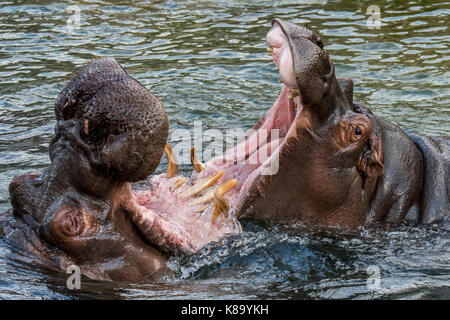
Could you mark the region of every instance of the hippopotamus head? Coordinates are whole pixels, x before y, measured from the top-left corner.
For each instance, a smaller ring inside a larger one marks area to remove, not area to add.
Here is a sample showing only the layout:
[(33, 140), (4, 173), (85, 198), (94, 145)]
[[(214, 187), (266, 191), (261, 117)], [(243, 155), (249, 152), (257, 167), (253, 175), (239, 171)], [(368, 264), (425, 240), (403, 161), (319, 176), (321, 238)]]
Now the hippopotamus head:
[(363, 225), (365, 219), (363, 212), (367, 207), (378, 177), (384, 171), (382, 145), (374, 130), (374, 125), (369, 116), (354, 109), (352, 101), (352, 83), (350, 79), (336, 79), (334, 66), (318, 35), (303, 27), (275, 18), (267, 35), (268, 50), (278, 70), (282, 86), (279, 98), (256, 125), (247, 139), (223, 156), (214, 159), (204, 165), (208, 174), (224, 170), (224, 179), (237, 179), (237, 186), (230, 195), (233, 208), (238, 216), (281, 221), (295, 220), (305, 223), (336, 224), (343, 226)]
[[(374, 115), (368, 108), (353, 102), (353, 84), (351, 79), (336, 79), (334, 66), (319, 36), (306, 28), (275, 18), (267, 35), (268, 49), (279, 72), (282, 87), (280, 97), (254, 128), (254, 138), (262, 131), (277, 129), (279, 133), (277, 137), (270, 136), (266, 139), (248, 139), (246, 157), (261, 156), (261, 150), (268, 149), (269, 157), (257, 165), (245, 165), (237, 170), (236, 165), (226, 166), (226, 172), (239, 172), (236, 178), (240, 181), (239, 197), (235, 197), (235, 211), (241, 217), (251, 217), (257, 219), (296, 222), (303, 224), (330, 225), (350, 228), (382, 222), (399, 222), (405, 220), (429, 222), (438, 217), (442, 218), (448, 210), (443, 196), (422, 192), (422, 158), (428, 158), (427, 154), (421, 154), (412, 139), (398, 127)], [(444, 154), (449, 145), (442, 142), (433, 142), (434, 147), (427, 146)], [(426, 178), (430, 181), (439, 181), (434, 187), (441, 190), (445, 184), (440, 177), (433, 175)], [(445, 167), (441, 160), (430, 160), (430, 167)], [(275, 161), (277, 170), (265, 173), (267, 166), (273, 166)], [(433, 213), (427, 212), (424, 207), (433, 207)], [(211, 164), (216, 164), (221, 160), (215, 159)], [(420, 202), (429, 203), (421, 208)]]
[(354, 110), (352, 102), (352, 83), (350, 79), (340, 81), (336, 78), (334, 66), (319, 36), (306, 28), (275, 18), (267, 35), (267, 42), (275, 64), (279, 70), (282, 85), (281, 94), (274, 106), (267, 112), (263, 126), (271, 129), (276, 128), (280, 130), (280, 147), (275, 152), (279, 162), (279, 170), (275, 175), (259, 175), (245, 193), (249, 195), (239, 203), (241, 215), (261, 218), (274, 217), (280, 220), (296, 220), (303, 223), (315, 223), (331, 225), (349, 226), (362, 225), (366, 219), (363, 213), (368, 207), (370, 198), (378, 177), (384, 171), (382, 145), (374, 130), (373, 121), (366, 115)]
[[(33, 173), (16, 176), (10, 184), (11, 201), (15, 215), (19, 217), (52, 247), (58, 248), (61, 252), (52, 264), (74, 263), (82, 267), (84, 273), (95, 278), (119, 278), (138, 279), (144, 275), (152, 275), (164, 267), (164, 255), (141, 239), (130, 221), (132, 213), (137, 214), (133, 207), (133, 197), (129, 183), (144, 179), (155, 170), (161, 159), (168, 136), (168, 120), (161, 102), (138, 82), (129, 76), (114, 58), (101, 58), (93, 61), (80, 70), (68, 83), (57, 98), (55, 105), (56, 122), (55, 135), (51, 141), (49, 149), (51, 164), (43, 173)], [(28, 247), (38, 251), (41, 246), (31, 242)]]

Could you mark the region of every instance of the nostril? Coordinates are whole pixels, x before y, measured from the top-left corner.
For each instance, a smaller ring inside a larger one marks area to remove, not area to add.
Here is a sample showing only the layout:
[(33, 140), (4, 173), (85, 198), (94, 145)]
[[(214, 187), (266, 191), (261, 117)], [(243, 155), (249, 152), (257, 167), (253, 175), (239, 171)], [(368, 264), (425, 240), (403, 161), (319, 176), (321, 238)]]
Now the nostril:
[(359, 126), (356, 126), (355, 131), (355, 135), (359, 136), (363, 133), (362, 132)]

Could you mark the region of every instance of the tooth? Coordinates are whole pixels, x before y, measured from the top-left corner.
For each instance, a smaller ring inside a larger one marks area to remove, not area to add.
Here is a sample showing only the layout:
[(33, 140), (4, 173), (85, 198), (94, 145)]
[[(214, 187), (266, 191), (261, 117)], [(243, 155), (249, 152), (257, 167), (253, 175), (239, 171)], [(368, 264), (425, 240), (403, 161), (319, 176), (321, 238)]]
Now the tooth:
[(214, 193), (218, 190), (222, 195), (229, 191), (231, 189), (237, 184), (237, 180), (236, 179), (232, 179), (228, 181), (215, 188), (208, 189), (206, 193), (200, 197), (190, 200), (189, 205), (194, 206), (201, 204), (204, 204), (210, 202), (214, 197)]
[(185, 177), (180, 177), (171, 188), (170, 192), (171, 191), (172, 192), (179, 188), (185, 181)]
[(237, 185), (237, 180), (235, 179), (231, 179), (222, 184), (216, 189), (215, 194), (218, 194), (222, 196), (233, 188)]
[(279, 71), (279, 67), (276, 67), (275, 70), (278, 71)]
[(267, 50), (268, 52), (272, 52), (273, 50), (273, 48), (272, 47), (268, 47)]
[(299, 95), (299, 93), (295, 91), (291, 91), (289, 94), (288, 99), (291, 100), (295, 98), (295, 97)]
[(228, 200), (226, 199), (222, 196), (215, 195), (214, 207), (214, 211), (213, 211), (211, 224), (214, 225), (219, 215), (224, 214), (226, 214), (229, 210), (230, 208)]
[(188, 189), (178, 195), (181, 198), (188, 198), (196, 195), (205, 189), (209, 187), (215, 183), (216, 181), (222, 177), (224, 173), (223, 171), (220, 171), (214, 175), (198, 181), (192, 186)]
[(169, 144), (166, 144), (165, 151), (166, 156), (168, 163), (167, 174), (167, 178), (171, 178), (177, 175), (178, 173), (178, 166), (177, 161), (172, 149)]
[(280, 78), (279, 83), (282, 83), (282, 80)]
[(190, 153), (190, 155), (191, 163), (196, 172), (201, 172), (205, 167), (199, 160), (195, 152), (195, 147), (192, 147)]
[(212, 188), (208, 190), (207, 191), (204, 195), (203, 195), (200, 197), (193, 199), (192, 198), (189, 202), (189, 205), (194, 206), (201, 204), (204, 204), (210, 202), (214, 197), (214, 193), (217, 188)]
[(228, 200), (223, 197), (224, 194), (236, 186), (237, 182), (237, 180), (235, 179), (231, 179), (219, 186), (214, 193), (214, 210), (212, 216), (212, 224), (216, 224), (215, 223), (220, 214), (224, 215), (229, 211), (230, 207)]
[(196, 213), (203, 213), (207, 208), (208, 210), (209, 204), (208, 204), (206, 205), (205, 205), (196, 209), (192, 209), (194, 210), (191, 212)]

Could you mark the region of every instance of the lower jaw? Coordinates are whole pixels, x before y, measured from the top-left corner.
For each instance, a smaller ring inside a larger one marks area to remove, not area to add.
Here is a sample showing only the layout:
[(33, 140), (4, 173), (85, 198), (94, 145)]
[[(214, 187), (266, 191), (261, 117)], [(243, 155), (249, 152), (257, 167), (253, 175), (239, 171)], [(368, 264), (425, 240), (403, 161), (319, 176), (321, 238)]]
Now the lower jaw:
[[(258, 182), (258, 178), (264, 175), (276, 174), (279, 155), (288, 136), (295, 134), (294, 122), (301, 110), (300, 98), (289, 99), (290, 91), (284, 84), (279, 98), (254, 128), (255, 131), (226, 153), (211, 160), (202, 166), (201, 172), (194, 172), (190, 178), (165, 173), (152, 177), (152, 190), (135, 192), (132, 201), (136, 213), (133, 217), (134, 222), (140, 230), (144, 238), (164, 251), (172, 253), (192, 254), (200, 250), (208, 243), (220, 240), (227, 236), (241, 233), (241, 227), (237, 219), (251, 187)], [(219, 197), (216, 191), (227, 188), (227, 184), (233, 187)]]

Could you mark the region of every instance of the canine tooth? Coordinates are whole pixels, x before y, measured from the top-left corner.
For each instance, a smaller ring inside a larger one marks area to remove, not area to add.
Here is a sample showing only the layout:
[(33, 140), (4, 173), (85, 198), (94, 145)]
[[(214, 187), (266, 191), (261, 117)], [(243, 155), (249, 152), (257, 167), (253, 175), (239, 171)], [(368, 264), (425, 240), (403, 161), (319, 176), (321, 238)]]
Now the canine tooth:
[(199, 160), (195, 152), (195, 147), (192, 147), (190, 153), (190, 155), (191, 163), (193, 167), (196, 172), (201, 172), (205, 167)]
[(196, 195), (205, 189), (209, 187), (215, 183), (216, 181), (222, 177), (224, 173), (223, 171), (220, 171), (214, 175), (196, 182), (190, 188), (179, 194), (180, 199), (181, 198), (188, 198)]
[(185, 177), (180, 177), (171, 188), (171, 192), (172, 192), (179, 188), (185, 181)]
[(223, 197), (224, 194), (236, 186), (237, 182), (237, 180), (235, 179), (231, 179), (219, 186), (214, 193), (214, 210), (212, 216), (212, 224), (216, 224), (215, 223), (219, 215), (223, 215), (227, 213), (229, 211), (230, 207), (228, 200)]
[(299, 95), (299, 93), (295, 91), (291, 91), (289, 94), (288, 99), (291, 100), (295, 98), (295, 97)]
[(177, 161), (172, 149), (169, 144), (166, 144), (165, 148), (165, 152), (167, 159), (168, 162), (167, 175), (168, 178), (171, 178), (177, 175), (178, 175), (178, 166)]
[(211, 224), (214, 225), (219, 215), (227, 213), (230, 208), (228, 200), (226, 199), (222, 196), (215, 195), (214, 207), (214, 211), (213, 211)]

